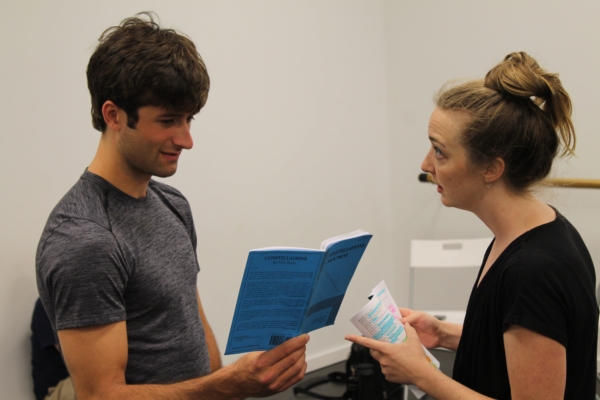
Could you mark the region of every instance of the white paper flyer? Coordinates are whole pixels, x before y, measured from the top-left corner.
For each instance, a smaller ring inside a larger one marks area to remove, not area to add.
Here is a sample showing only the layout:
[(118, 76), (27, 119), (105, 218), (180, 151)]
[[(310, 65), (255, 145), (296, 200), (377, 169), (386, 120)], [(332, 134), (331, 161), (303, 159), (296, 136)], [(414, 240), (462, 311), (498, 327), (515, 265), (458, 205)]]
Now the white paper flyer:
[[(384, 281), (381, 281), (372, 291), (369, 297), (369, 302), (355, 315), (350, 320), (364, 336), (385, 342), (394, 343), (406, 340), (406, 333), (403, 324), (400, 322), (401, 314)], [(440, 365), (439, 361), (424, 347), (423, 348), (427, 356), (433, 366), (439, 369)], [(426, 394), (414, 385), (408, 385), (415, 396), (419, 399)]]

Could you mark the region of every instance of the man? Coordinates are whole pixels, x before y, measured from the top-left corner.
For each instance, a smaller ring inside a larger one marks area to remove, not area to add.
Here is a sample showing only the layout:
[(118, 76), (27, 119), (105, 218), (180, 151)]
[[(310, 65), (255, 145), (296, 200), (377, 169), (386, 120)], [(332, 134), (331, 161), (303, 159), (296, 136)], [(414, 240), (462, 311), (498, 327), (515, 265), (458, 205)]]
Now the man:
[(288, 388), (304, 377), (307, 334), (294, 338), (267, 352), (248, 353), (232, 365), (221, 368), (220, 354), (212, 331), (204, 314), (196, 285), (199, 268), (196, 255), (196, 235), (189, 205), (181, 193), (167, 185), (151, 180), (151, 176), (168, 177), (175, 173), (181, 152), (193, 146), (190, 128), (193, 117), (205, 104), (209, 88), (209, 78), (204, 64), (191, 40), (171, 30), (160, 28), (151, 14), (143, 13), (104, 32), (88, 66), (87, 74), (92, 103), (93, 126), (102, 132), (96, 155), (81, 178), (59, 203), (50, 215), (38, 247), (36, 265), (40, 296), (60, 341), (60, 346), (79, 399), (236, 399), (266, 396)]

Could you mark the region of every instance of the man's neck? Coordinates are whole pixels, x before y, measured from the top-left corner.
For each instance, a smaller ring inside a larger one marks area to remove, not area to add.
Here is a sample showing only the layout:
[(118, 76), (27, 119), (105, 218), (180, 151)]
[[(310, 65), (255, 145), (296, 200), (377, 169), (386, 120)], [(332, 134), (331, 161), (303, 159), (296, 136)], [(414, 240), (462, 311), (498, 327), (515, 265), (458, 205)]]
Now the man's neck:
[(129, 168), (115, 152), (110, 150), (112, 148), (103, 143), (103, 137), (100, 141), (96, 155), (88, 167), (88, 171), (101, 177), (123, 192), (135, 198), (142, 198), (146, 196), (148, 184), (152, 175), (141, 174), (137, 174)]

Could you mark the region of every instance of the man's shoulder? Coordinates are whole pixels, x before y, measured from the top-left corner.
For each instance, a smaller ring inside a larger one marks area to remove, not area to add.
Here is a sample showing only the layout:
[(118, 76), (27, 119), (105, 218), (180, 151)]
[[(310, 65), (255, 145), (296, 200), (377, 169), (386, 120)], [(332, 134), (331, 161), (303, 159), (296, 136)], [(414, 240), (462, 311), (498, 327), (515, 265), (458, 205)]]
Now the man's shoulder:
[[(109, 217), (106, 212), (106, 200), (107, 195), (99, 185), (82, 177), (63, 197), (56, 206), (50, 215), (38, 244), (36, 255), (36, 272), (38, 280), (38, 289), (45, 305), (50, 304), (48, 290), (50, 280), (66, 285), (75, 278), (89, 281), (94, 273), (98, 273), (112, 269), (113, 260), (120, 258), (121, 250), (118, 241), (111, 229)], [(49, 309), (49, 315), (54, 313), (54, 309)]]
[(44, 249), (47, 242), (56, 232), (61, 231), (61, 244), (69, 243), (70, 238), (82, 238), (90, 236), (89, 232), (93, 231), (91, 235), (97, 238), (99, 233), (110, 231), (110, 225), (106, 209), (106, 193), (100, 185), (92, 180), (85, 179), (85, 173), (66, 194), (62, 198), (53, 209), (48, 218), (41, 237), (38, 249), (38, 253)]
[(84, 174), (75, 184), (63, 197), (57, 204), (51, 213), (48, 222), (49, 226), (53, 223), (57, 225), (72, 219), (79, 219), (93, 222), (103, 227), (108, 228), (109, 224), (106, 209), (106, 204), (107, 192), (97, 181), (86, 179)]

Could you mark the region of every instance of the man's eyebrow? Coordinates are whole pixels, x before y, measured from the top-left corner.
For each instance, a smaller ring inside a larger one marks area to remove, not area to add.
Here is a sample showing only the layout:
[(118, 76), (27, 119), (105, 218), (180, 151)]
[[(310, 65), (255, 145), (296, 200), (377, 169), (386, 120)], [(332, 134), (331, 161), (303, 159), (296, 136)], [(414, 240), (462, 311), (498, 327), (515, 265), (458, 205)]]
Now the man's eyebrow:
[(182, 113), (167, 111), (164, 112), (159, 114), (158, 117), (162, 118), (163, 117), (178, 117), (183, 115), (186, 113)]

